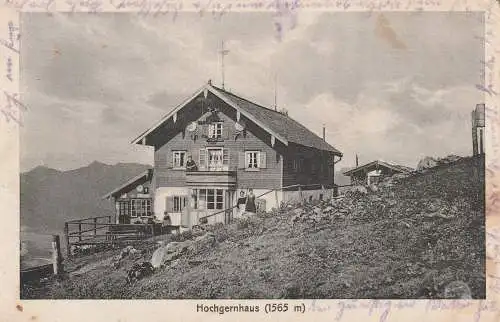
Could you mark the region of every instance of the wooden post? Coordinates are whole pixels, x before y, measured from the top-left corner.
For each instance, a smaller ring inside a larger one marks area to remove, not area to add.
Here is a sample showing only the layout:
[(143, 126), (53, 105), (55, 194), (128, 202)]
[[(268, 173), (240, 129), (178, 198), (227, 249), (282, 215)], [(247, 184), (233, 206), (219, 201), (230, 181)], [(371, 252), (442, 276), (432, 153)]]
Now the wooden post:
[(70, 243), (69, 236), (69, 225), (66, 221), (65, 225), (64, 230), (66, 245), (67, 256), (70, 257), (71, 255)]
[(278, 190), (276, 189), (274, 190), (275, 194), (276, 206), (276, 210), (279, 210), (279, 205), (278, 194)]
[(477, 134), (476, 119), (476, 115), (475, 111), (472, 111), (471, 115), (472, 123), (472, 135), (473, 151), (473, 155), (477, 155), (478, 153), (478, 143)]
[(484, 153), (483, 140), (484, 131), (483, 128), (479, 128), (479, 141), (478, 154), (482, 154)]
[(52, 235), (52, 253), (53, 271), (55, 276), (61, 275), (63, 272), (62, 261), (62, 257), (60, 247), (60, 239), (59, 235)]
[(299, 185), (298, 190), (299, 192), (300, 202), (303, 203), (303, 195), (301, 185)]
[(321, 185), (321, 198), (319, 199), (324, 200), (325, 198), (325, 189), (324, 185)]
[(78, 237), (80, 242), (82, 241), (82, 228), (81, 221), (78, 225), (79, 229), (78, 233)]
[(94, 223), (94, 236), (97, 235), (97, 218), (95, 218), (93, 219)]

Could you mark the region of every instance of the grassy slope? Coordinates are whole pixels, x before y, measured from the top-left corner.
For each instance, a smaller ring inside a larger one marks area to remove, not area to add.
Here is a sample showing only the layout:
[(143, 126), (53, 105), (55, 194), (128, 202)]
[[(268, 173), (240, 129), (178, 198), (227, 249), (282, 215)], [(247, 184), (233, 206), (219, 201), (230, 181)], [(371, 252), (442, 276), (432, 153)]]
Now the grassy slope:
[[(136, 246), (145, 250), (144, 254), (124, 260), (120, 268), (110, 268), (110, 258), (115, 252), (97, 255), (91, 270), (61, 282), (50, 284), (46, 288), (25, 292), (23, 297), (74, 298), (343, 298), (442, 298), (444, 284), (461, 279), (471, 288), (473, 298), (485, 298), (484, 195), (484, 158), (466, 158), (448, 167), (439, 168), (419, 176), (408, 178), (400, 184), (366, 196), (355, 194), (332, 203), (333, 211), (328, 215), (312, 215), (314, 205), (304, 205), (306, 212), (297, 223), (292, 221), (295, 209), (260, 215), (231, 225), (214, 227), (217, 241), (213, 247), (192, 249), (170, 265), (131, 286), (125, 284), (125, 273), (134, 261), (149, 260), (153, 246), (146, 244)], [(315, 206), (324, 210), (330, 204), (323, 203)], [(480, 168), (476, 176), (472, 170)]]

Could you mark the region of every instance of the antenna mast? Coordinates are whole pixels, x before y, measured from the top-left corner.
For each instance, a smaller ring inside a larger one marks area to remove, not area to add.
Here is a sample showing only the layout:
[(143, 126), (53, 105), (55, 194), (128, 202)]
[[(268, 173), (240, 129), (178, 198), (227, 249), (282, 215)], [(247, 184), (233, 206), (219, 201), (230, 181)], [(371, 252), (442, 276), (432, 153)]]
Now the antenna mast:
[(275, 73), (274, 82), (274, 110), (277, 111), (277, 73)]
[(225, 89), (225, 85), (224, 70), (224, 56), (228, 54), (230, 50), (224, 49), (224, 42), (222, 39), (221, 45), (221, 49), (219, 52), (221, 56), (221, 65), (222, 83), (222, 89)]

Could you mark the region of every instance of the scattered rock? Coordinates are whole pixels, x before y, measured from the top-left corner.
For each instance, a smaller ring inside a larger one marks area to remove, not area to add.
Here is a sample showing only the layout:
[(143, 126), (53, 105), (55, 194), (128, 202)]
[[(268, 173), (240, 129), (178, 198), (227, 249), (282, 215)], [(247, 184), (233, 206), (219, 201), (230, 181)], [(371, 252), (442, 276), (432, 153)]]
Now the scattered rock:
[(334, 208), (331, 206), (327, 206), (327, 207), (323, 209), (323, 213), (329, 213), (333, 212)]
[(171, 242), (166, 245), (156, 249), (152, 256), (151, 261), (152, 266), (156, 269), (181, 256), (189, 247), (194, 241), (189, 240), (181, 242)]
[(444, 298), (449, 299), (472, 299), (470, 287), (464, 282), (460, 281), (454, 281), (445, 286), (444, 291)]
[(208, 249), (212, 248), (216, 242), (216, 237), (212, 232), (208, 232), (203, 235), (197, 237), (189, 247), (190, 250), (196, 253), (197, 252)]
[(418, 162), (417, 167), (417, 171), (421, 171), (435, 167), (438, 165), (438, 159), (436, 159), (432, 157), (427, 156)]
[(120, 258), (122, 259), (130, 255), (136, 254), (141, 252), (140, 251), (136, 249), (132, 246), (128, 246), (123, 249), (122, 250), (120, 254)]
[(453, 163), (461, 159), (461, 157), (456, 155), (449, 155), (446, 157), (438, 159), (438, 163), (441, 164), (448, 164)]
[(136, 263), (128, 270), (126, 279), (129, 284), (131, 284), (143, 278), (152, 274), (153, 274), (154, 270), (153, 265), (149, 262), (143, 262), (140, 264)]

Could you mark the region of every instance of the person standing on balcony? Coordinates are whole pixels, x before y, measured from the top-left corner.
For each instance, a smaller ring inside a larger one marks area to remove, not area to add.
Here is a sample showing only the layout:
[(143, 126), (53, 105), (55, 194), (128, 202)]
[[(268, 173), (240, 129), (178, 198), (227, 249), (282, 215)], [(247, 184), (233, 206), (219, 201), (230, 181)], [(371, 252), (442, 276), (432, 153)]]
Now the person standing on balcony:
[(253, 193), (253, 189), (249, 189), (248, 192), (247, 198), (246, 199), (246, 203), (245, 210), (249, 215), (257, 213), (256, 212), (255, 196)]
[(197, 166), (194, 160), (193, 160), (191, 155), (188, 155), (187, 157), (186, 166), (186, 170), (189, 171), (197, 171)]

